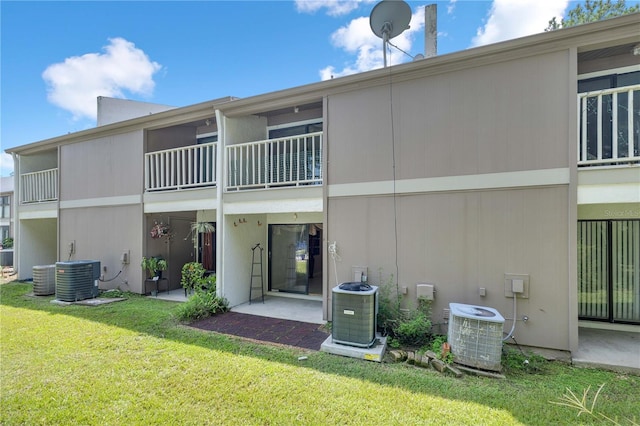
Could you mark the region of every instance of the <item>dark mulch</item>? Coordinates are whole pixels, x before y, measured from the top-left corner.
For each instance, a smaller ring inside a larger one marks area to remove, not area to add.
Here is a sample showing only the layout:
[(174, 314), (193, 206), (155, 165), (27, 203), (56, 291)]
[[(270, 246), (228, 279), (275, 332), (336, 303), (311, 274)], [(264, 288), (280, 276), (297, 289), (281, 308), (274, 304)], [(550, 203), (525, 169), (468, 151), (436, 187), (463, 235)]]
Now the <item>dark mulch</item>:
[(193, 322), (190, 326), (196, 328), (240, 337), (292, 346), (314, 350), (320, 350), (321, 345), (330, 334), (322, 330), (321, 324), (316, 324), (251, 315), (233, 312), (227, 312)]

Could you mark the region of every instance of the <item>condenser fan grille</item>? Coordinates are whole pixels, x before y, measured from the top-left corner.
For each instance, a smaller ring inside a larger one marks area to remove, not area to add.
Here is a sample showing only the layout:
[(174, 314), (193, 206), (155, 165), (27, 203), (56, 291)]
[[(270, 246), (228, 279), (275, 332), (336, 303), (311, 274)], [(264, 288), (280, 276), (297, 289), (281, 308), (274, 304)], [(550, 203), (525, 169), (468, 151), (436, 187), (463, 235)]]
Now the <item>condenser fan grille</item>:
[(450, 320), (448, 332), (448, 339), (455, 362), (476, 368), (495, 371), (501, 371), (501, 361), (503, 326), (504, 320), (502, 316), (492, 308), (476, 307), (458, 304), (450, 304)]

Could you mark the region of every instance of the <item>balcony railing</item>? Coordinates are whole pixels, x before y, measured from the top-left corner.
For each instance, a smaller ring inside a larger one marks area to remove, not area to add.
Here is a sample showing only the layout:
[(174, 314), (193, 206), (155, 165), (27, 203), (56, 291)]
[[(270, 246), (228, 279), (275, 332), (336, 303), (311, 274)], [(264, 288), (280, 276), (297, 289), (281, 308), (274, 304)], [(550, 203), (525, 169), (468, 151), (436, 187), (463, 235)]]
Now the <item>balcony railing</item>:
[(20, 178), (20, 190), (21, 196), (20, 200), (22, 204), (56, 201), (58, 198), (58, 169), (54, 168), (47, 170), (22, 174)]
[(145, 191), (176, 190), (216, 185), (216, 162), (217, 156), (216, 149), (217, 143), (202, 144), (179, 148), (159, 151), (145, 154)]
[(234, 191), (248, 189), (263, 189), (275, 187), (317, 185), (322, 183), (323, 175), (322, 169), (323, 137), (323, 132), (316, 132), (302, 135), (227, 146), (227, 191)]
[(580, 115), (579, 124), (578, 165), (582, 166), (630, 163), (640, 163), (640, 84), (626, 87), (602, 90), (579, 94), (579, 109)]

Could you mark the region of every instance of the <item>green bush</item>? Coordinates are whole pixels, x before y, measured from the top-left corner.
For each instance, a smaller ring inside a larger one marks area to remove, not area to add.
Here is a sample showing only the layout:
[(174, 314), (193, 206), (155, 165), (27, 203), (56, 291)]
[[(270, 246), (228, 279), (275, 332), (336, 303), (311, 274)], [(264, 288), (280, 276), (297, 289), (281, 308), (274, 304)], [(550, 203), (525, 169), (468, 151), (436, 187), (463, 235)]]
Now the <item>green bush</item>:
[(12, 248), (13, 248), (14, 240), (13, 238), (9, 237), (2, 240), (2, 247), (7, 249)]
[(205, 277), (200, 278), (198, 281), (197, 285), (200, 289), (209, 291), (215, 294), (216, 292), (216, 276), (217, 275), (213, 274)]
[(184, 303), (180, 305), (176, 311), (176, 314), (179, 320), (187, 322), (193, 321), (211, 316), (228, 310), (228, 303), (226, 299), (216, 296), (215, 289), (213, 291), (196, 288), (194, 294)]
[(431, 331), (432, 325), (430, 318), (431, 314), (431, 305), (430, 301), (420, 298), (418, 301), (418, 309), (406, 312), (401, 311), (400, 297), (397, 290), (393, 283), (393, 275), (391, 275), (385, 284), (380, 276), (380, 285), (378, 291), (378, 314), (377, 318), (378, 326), (381, 332), (388, 337), (388, 343), (391, 347), (410, 346), (420, 347), (430, 343), (432, 339), (432, 335)]
[(423, 312), (417, 311), (413, 311), (400, 320), (393, 331), (396, 339), (403, 345), (414, 346), (419, 347), (429, 343), (431, 340), (431, 330), (432, 324), (430, 320)]
[(203, 265), (197, 262), (189, 262), (184, 264), (181, 271), (181, 286), (187, 290), (194, 290), (203, 278), (205, 271)]
[(392, 337), (394, 336), (394, 329), (397, 327), (398, 321), (401, 317), (400, 304), (400, 300), (393, 283), (393, 275), (390, 276), (386, 283), (383, 283), (382, 275), (380, 271), (380, 284), (378, 290), (378, 308), (377, 323), (380, 330), (384, 335)]

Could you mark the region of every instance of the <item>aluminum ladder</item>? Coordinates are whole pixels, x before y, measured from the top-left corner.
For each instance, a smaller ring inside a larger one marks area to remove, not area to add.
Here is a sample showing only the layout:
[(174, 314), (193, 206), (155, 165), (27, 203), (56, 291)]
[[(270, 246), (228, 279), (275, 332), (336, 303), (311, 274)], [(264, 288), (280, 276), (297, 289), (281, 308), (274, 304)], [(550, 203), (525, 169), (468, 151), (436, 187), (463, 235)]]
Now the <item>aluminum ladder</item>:
[[(252, 249), (252, 260), (250, 282), (250, 286), (249, 305), (254, 298), (253, 293), (254, 290), (259, 290), (262, 303), (264, 303), (264, 288), (263, 265), (263, 249), (258, 242)], [(259, 279), (259, 287), (255, 282), (258, 277)], [(260, 259), (256, 260), (256, 253), (258, 253), (259, 258)], [(259, 271), (257, 270), (259, 266)]]

